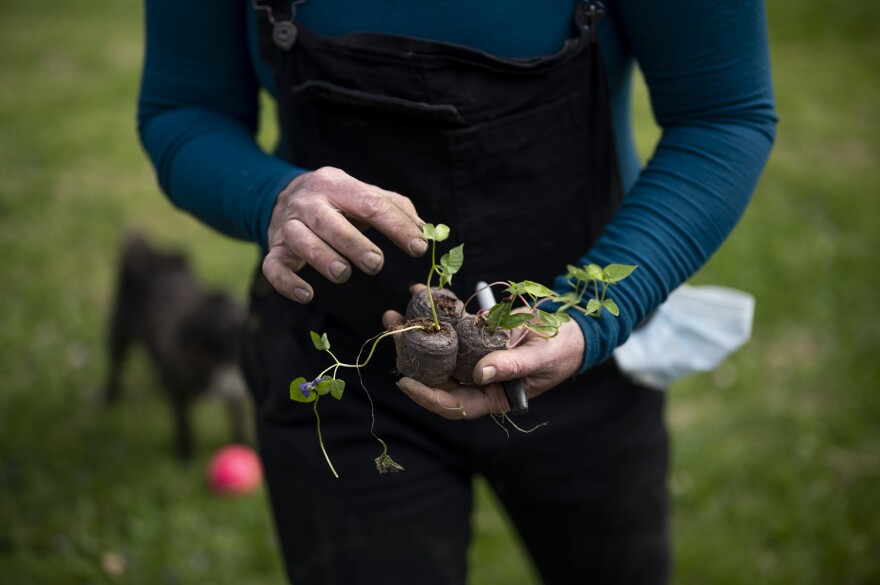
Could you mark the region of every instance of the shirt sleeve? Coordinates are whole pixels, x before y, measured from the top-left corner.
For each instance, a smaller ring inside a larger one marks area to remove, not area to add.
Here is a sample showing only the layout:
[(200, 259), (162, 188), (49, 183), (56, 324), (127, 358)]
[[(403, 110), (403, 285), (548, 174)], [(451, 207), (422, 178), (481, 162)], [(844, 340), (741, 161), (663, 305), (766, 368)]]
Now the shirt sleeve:
[(262, 151), (255, 141), (258, 117), (258, 85), (249, 59), (245, 12), (247, 5), (239, 0), (196, 0), (185, 2), (169, 0), (147, 0), (146, 5), (146, 50), (138, 107), (138, 130), (141, 141), (155, 168), (160, 186), (174, 204), (226, 235), (267, 246), (265, 232), (277, 195), (289, 182), (304, 171)]
[[(603, 266), (612, 263), (639, 265), (636, 272), (608, 291), (621, 310), (617, 319), (606, 312), (599, 318), (574, 315), (584, 331), (586, 346), (582, 371), (606, 359), (671, 292), (695, 273), (721, 245), (741, 217), (751, 197), (775, 140), (775, 120), (764, 8), (761, 0), (714, 0), (710, 2), (631, 0), (614, 2), (627, 45), (644, 74), (656, 119), (663, 132), (653, 155), (597, 243), (579, 261)], [(566, 290), (565, 280), (560, 277), (556, 283), (557, 290)]]

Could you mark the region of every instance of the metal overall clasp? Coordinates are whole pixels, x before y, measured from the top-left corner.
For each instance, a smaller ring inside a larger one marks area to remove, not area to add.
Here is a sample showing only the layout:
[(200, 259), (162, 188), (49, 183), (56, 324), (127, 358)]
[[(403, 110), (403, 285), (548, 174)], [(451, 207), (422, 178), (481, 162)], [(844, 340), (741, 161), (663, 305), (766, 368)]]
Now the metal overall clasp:
[(268, 20), (272, 27), (272, 31), (271, 36), (273, 44), (285, 51), (290, 50), (294, 45), (296, 41), (298, 32), (295, 22), (296, 18), (296, 6), (306, 1), (304, 0), (292, 0), (289, 5), (288, 14), (284, 14), (282, 10), (275, 10), (280, 6), (284, 7), (284, 2), (274, 2), (271, 0), (252, 0), (253, 10), (263, 10), (267, 15)]
[(582, 0), (581, 4), (582, 16), (582, 26), (585, 32), (589, 33), (590, 38), (593, 42), (597, 40), (597, 25), (603, 16), (605, 9), (603, 3), (593, 0)]

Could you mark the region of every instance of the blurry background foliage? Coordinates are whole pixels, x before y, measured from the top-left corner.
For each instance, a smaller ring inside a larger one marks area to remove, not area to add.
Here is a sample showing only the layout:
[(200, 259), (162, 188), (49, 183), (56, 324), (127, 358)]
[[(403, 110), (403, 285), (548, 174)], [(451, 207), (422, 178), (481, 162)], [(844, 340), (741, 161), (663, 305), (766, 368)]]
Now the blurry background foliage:
[[(0, 447), (0, 575), (14, 583), (279, 583), (281, 570), (263, 495), (232, 501), (216, 500), (202, 486), (203, 463), (227, 438), (221, 407), (207, 402), (196, 413), (200, 451), (195, 465), (181, 469), (169, 456), (170, 420), (143, 355), (135, 355), (123, 407), (109, 414), (96, 407), (95, 395), (105, 366), (102, 339), (118, 244), (125, 227), (137, 226), (163, 243), (189, 251), (201, 277), (242, 297), (256, 256), (253, 247), (218, 236), (177, 211), (161, 195), (134, 133), (134, 110), (142, 52), (142, 4), (116, 0), (0, 0)], [(724, 584), (880, 584), (880, 338), (876, 255), (880, 249), (880, 125), (880, 2), (827, 3), (816, 0), (768, 0), (772, 53), (780, 122), (777, 146), (752, 204), (734, 235), (693, 281), (743, 288), (758, 297), (754, 340), (715, 372), (686, 379), (671, 390), (668, 417), (675, 443), (671, 487), (678, 582)], [(515, 552), (520, 545), (493, 499), (479, 486), (471, 584), (538, 583)], [(635, 104), (642, 153), (647, 158), (657, 135), (642, 86)], [(274, 131), (267, 124), (260, 139), (271, 145)]]

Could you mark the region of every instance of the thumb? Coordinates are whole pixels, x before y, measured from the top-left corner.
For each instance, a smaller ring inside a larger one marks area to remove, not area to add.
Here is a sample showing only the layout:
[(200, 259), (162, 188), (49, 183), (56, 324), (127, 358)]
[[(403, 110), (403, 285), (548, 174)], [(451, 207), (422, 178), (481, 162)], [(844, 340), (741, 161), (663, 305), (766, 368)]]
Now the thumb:
[(534, 348), (518, 347), (513, 349), (502, 350), (490, 353), (479, 361), (476, 365), (473, 372), (474, 380), (482, 386), (493, 382), (499, 382), (523, 378), (540, 368), (542, 363), (540, 357), (535, 353)]

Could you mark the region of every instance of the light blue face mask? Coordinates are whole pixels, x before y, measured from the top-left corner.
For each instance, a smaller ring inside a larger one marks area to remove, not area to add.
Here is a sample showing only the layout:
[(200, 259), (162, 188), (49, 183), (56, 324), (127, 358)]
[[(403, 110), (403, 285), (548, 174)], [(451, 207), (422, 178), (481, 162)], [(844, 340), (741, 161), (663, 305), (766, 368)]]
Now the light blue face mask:
[(718, 286), (697, 286), (683, 285), (671, 293), (667, 300), (659, 307), (647, 323), (634, 331), (628, 340), (614, 351), (613, 357), (621, 371), (636, 382), (663, 391), (679, 378), (692, 373), (712, 371), (751, 337), (755, 300), (753, 296), (742, 291)]

